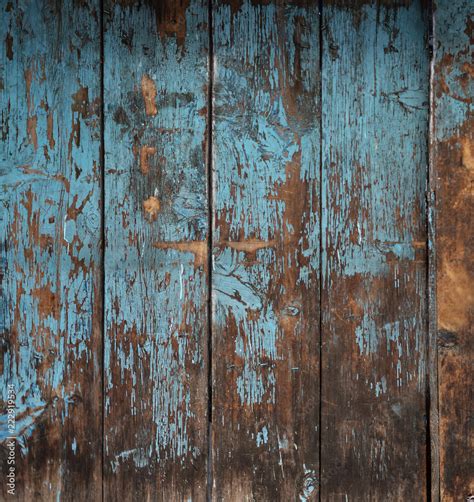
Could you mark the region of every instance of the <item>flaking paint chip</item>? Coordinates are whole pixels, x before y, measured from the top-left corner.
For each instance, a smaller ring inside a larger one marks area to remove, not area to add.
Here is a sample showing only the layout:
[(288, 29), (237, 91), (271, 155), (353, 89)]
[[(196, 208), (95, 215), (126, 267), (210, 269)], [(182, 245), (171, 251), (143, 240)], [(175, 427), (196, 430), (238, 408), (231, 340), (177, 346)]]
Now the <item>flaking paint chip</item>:
[(150, 169), (149, 164), (149, 157), (156, 154), (156, 148), (154, 147), (146, 146), (146, 145), (141, 147), (140, 152), (140, 168), (142, 173), (144, 174), (148, 174)]
[(141, 89), (145, 104), (145, 111), (148, 116), (155, 116), (157, 113), (156, 99), (157, 93), (155, 84), (153, 80), (147, 75), (143, 75), (141, 82)]
[(161, 205), (159, 200), (155, 196), (151, 196), (143, 202), (143, 208), (145, 212), (145, 217), (150, 221), (155, 221), (160, 210)]

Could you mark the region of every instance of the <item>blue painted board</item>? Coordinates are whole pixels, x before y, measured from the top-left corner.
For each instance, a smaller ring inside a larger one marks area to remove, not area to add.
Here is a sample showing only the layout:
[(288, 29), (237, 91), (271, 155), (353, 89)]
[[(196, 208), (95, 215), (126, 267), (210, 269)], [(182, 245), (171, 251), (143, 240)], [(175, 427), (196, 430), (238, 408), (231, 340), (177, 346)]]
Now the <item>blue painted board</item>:
[(319, 158), (319, 24), (317, 3), (313, 2), (248, 2), (214, 2), (212, 27), (214, 56), (212, 144), (213, 229), (212, 276), (213, 347), (212, 398), (212, 500), (313, 500), (318, 491), (319, 454), (318, 450), (319, 416)]
[[(98, 499), (101, 492), (101, 399), (100, 158), (99, 2), (4, 0), (0, 2), (1, 49), (0, 56), (0, 386), (2, 400), (0, 420), (0, 440), (5, 447), (5, 436), (15, 436), (15, 495), (7, 494), (7, 481), (2, 478), (2, 497), (11, 496), (20, 500)], [(16, 421), (10, 430), (7, 423), (9, 398)], [(2, 448), (2, 472), (6, 473), (8, 449)]]
[(414, 500), (426, 500), (427, 452), (426, 393), (427, 309), (426, 214), (425, 193), (428, 175), (429, 54), (428, 49), (428, 12), (422, 2), (333, 2), (323, 1), (322, 120), (322, 264), (322, 391), (321, 496), (323, 500)]
[(104, 496), (108, 499), (204, 500), (206, 495), (207, 423), (207, 299), (208, 212), (206, 160), (207, 151), (208, 17), (207, 3), (198, 0), (182, 3), (105, 2), (104, 84), (105, 88), (105, 282), (104, 371), (105, 375), (104, 466)]

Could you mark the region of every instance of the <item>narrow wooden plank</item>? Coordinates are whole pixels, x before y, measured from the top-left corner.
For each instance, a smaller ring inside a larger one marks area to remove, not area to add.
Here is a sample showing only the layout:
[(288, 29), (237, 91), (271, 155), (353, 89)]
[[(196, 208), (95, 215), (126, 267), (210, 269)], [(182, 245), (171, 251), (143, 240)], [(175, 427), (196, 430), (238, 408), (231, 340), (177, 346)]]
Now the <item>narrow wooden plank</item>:
[(206, 128), (208, 72), (208, 11), (206, 3), (200, 0), (185, 2), (140, 2), (107, 0), (105, 4), (105, 198), (106, 202), (105, 311), (105, 430), (104, 497), (110, 500), (204, 500), (206, 491), (207, 426), (207, 221)]
[(427, 331), (427, 288), (425, 187), (427, 179), (427, 161), (429, 85), (428, 20), (420, 1), (352, 2), (325, 0), (323, 4), (323, 41), (322, 84), (323, 201), (322, 392), (322, 500), (425, 500), (427, 496), (425, 399)]
[[(99, 2), (94, 0), (79, 2), (68, 0), (44, 2), (2, 0), (0, 4), (1, 41), (0, 62), (0, 285), (1, 389), (2, 393), (1, 438), (16, 436), (16, 499), (21, 500), (98, 500), (101, 492), (101, 401), (100, 164)], [(11, 384), (16, 422), (13, 433), (8, 430), (6, 402)], [(6, 499), (9, 486), (2, 477), (2, 498)], [(5, 470), (7, 449), (2, 448), (0, 462)]]
[(230, 501), (259, 500), (312, 500), (317, 496), (319, 415), (319, 126), (319, 24), (317, 2), (258, 2), (248, 0), (241, 2), (216, 1), (213, 10), (214, 84), (213, 109), (213, 247), (212, 289), (213, 301), (213, 499)]
[(437, 321), (439, 352), (438, 363), (440, 426), (440, 478), (441, 500), (448, 502), (468, 499), (474, 495), (474, 424), (473, 419), (474, 385), (473, 381), (474, 331), (474, 233), (472, 224), (474, 169), (474, 115), (473, 111), (474, 81), (474, 6), (471, 0), (437, 0), (434, 19), (435, 55), (433, 79), (433, 118), (434, 122), (433, 159), (437, 205), (436, 228), (437, 262)]

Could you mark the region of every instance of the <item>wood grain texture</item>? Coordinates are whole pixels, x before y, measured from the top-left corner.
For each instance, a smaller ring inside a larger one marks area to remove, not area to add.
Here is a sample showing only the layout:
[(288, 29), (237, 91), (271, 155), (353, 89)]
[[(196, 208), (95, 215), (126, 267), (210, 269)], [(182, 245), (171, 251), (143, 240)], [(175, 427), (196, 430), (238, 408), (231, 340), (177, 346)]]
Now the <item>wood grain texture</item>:
[[(16, 500), (304, 501), (459, 501), (474, 496), (473, 347), (474, 275), (472, 218), (474, 149), (474, 9), (472, 0), (434, 0), (434, 19), (427, 0), (47, 0), (0, 0), (0, 460), (5, 480), (8, 451), (8, 399), (15, 400)], [(430, 93), (430, 24), (433, 20), (434, 42)], [(428, 174), (429, 100), (431, 104), (431, 166)], [(2, 482), (0, 499), (7, 499), (8, 484)]]
[(104, 497), (111, 500), (204, 500), (206, 492), (207, 426), (207, 221), (206, 129), (208, 70), (208, 12), (206, 4), (197, 0), (181, 3), (106, 1), (105, 6), (105, 199), (106, 203), (105, 296), (105, 420)]
[(427, 177), (428, 106), (429, 100), (429, 56), (427, 48), (428, 21), (418, 0), (404, 6), (359, 2), (351, 8), (328, 0), (323, 3), (322, 119), (323, 170), (322, 179), (323, 206), (322, 215), (323, 284), (322, 309), (322, 399), (321, 500), (425, 500), (427, 496), (425, 390), (427, 333), (425, 192)]
[[(2, 48), (0, 52), (0, 290), (1, 389), (3, 402), (1, 409), (1, 466), (6, 469), (5, 435), (9, 435), (5, 405), (9, 385), (13, 386), (16, 404), (16, 499), (21, 500), (97, 500), (101, 492), (101, 379), (100, 188), (100, 141), (99, 20), (98, 1), (76, 2), (71, 0), (42, 2), (18, 0), (0, 2), (0, 17)], [(7, 498), (5, 479), (2, 475), (2, 497)]]
[(316, 2), (244, 2), (215, 2), (213, 12), (214, 82), (213, 105), (213, 259), (212, 272), (213, 326), (213, 415), (212, 419), (213, 483), (212, 500), (240, 501), (261, 500), (313, 500), (317, 497), (319, 413), (319, 57), (319, 22)]
[(437, 321), (439, 350), (438, 365), (440, 425), (440, 475), (441, 501), (465, 500), (474, 495), (474, 427), (473, 414), (474, 392), (473, 366), (474, 348), (474, 257), (474, 232), (472, 227), (474, 168), (474, 116), (472, 108), (474, 91), (474, 4), (467, 0), (450, 1), (436, 0), (434, 21), (435, 55), (433, 79), (433, 117), (434, 121), (433, 156), (437, 205), (436, 221), (437, 271)]

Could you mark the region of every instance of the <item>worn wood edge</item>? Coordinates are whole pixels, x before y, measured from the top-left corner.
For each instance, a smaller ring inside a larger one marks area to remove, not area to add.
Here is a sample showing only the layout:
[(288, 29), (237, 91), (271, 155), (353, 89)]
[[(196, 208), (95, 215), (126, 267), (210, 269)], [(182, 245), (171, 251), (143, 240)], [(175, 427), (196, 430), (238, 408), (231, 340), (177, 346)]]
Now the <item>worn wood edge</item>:
[(213, 119), (214, 75), (214, 61), (213, 16), (214, 0), (207, 0), (208, 20), (208, 55), (207, 59), (208, 71), (206, 133), (206, 155), (205, 162), (206, 166), (208, 226), (207, 231), (207, 280), (206, 284), (207, 290), (207, 381), (207, 448), (206, 471), (206, 486), (205, 495), (207, 501), (211, 501), (213, 496), (213, 436), (214, 432), (213, 425), (213, 390), (214, 386), (213, 341), (213, 239), (214, 220), (213, 209), (214, 204), (213, 181)]
[(428, 256), (427, 271), (428, 329), (427, 386), (427, 411), (429, 415), (428, 424), (429, 429), (428, 433), (429, 449), (428, 455), (429, 469), (429, 493), (432, 502), (440, 502), (440, 497), (439, 416), (438, 360), (437, 333), (436, 290), (436, 259), (436, 171), (434, 163), (434, 127), (434, 112), (435, 102), (434, 91), (435, 69), (435, 54), (434, 50), (435, 44), (434, 36), (435, 32), (435, 16), (434, 7), (430, 1), (430, 103), (429, 126), (429, 157), (427, 203), (427, 214)]

